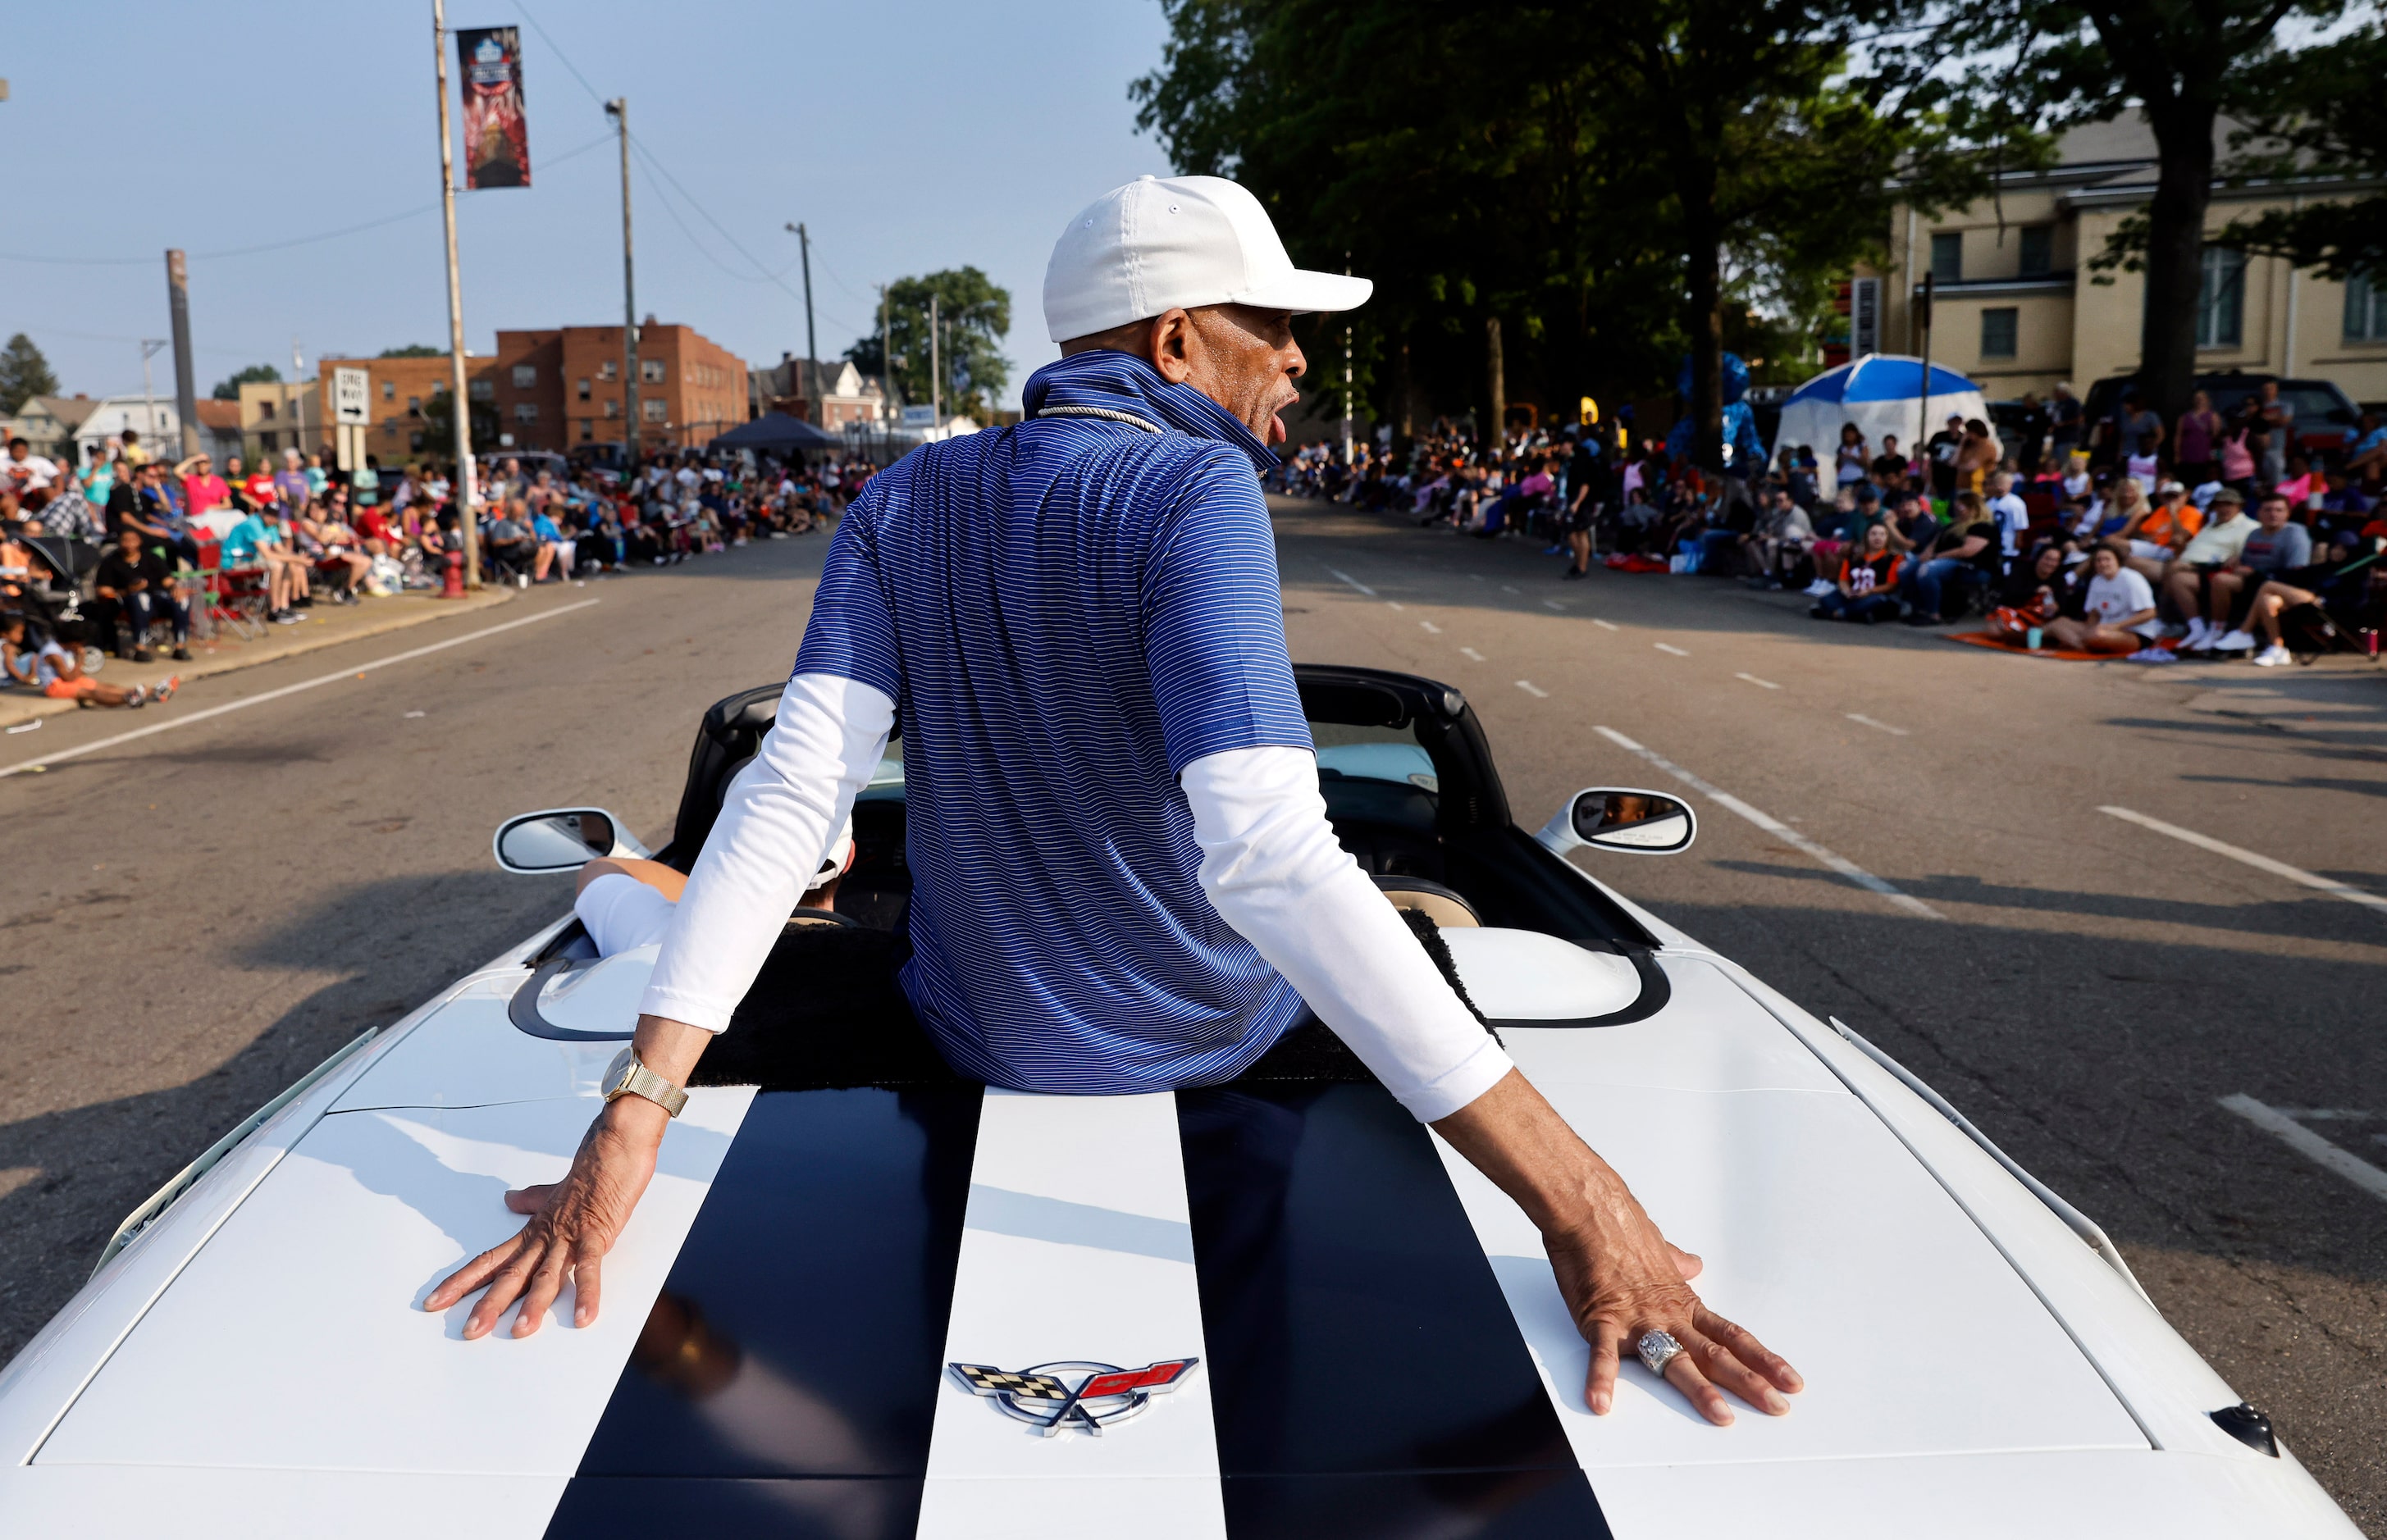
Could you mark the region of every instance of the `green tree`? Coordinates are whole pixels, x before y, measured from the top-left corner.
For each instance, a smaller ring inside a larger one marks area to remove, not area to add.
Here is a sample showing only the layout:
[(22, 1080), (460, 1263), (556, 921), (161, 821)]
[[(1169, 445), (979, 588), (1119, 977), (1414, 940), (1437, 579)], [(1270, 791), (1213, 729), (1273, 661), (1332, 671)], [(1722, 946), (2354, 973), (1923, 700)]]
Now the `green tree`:
[[(1818, 311), (1830, 279), (1885, 242), (1893, 171), (1913, 197), (1937, 199), (1982, 184), (1975, 167), (1982, 121), (1934, 65), (1875, 35), (1913, 19), (1908, 0), (1654, 0), (1632, 12), (1498, 0), (1457, 11), (1421, 0), (1163, 0), (1172, 32), (1161, 69), (1132, 84), (1141, 126), (1159, 136), (1181, 171), (1234, 175), (1267, 204), (1297, 259), (1312, 266), (1351, 265), (1379, 281), (1378, 297), (1352, 322), (1365, 379), (1355, 384), (1405, 423), (1420, 380), (1482, 379), (1464, 398), (1489, 423), (1514, 377), (1566, 417), (1575, 398), (1640, 395), (1673, 377), (1673, 355), (1689, 348), (1703, 458), (1719, 459), (1724, 335), (1755, 309), (1787, 326)], [(1859, 42), (1868, 42), (1863, 72), (1850, 66)]]
[(412, 344), (385, 349), (377, 356), (382, 359), (445, 357), (447, 349), (420, 344)]
[[(1010, 379), (1011, 365), (999, 347), (1011, 324), (1011, 295), (973, 265), (900, 280), (888, 286), (885, 326), (892, 340), (878, 330), (851, 346), (845, 356), (865, 372), (890, 377), (903, 401), (924, 405), (931, 400), (930, 297), (936, 297), (940, 333), (938, 357), (944, 377), (941, 401), (947, 413), (966, 413), (985, 423)], [(892, 369), (886, 367), (891, 350)]]
[(41, 350), (27, 335), (20, 332), (11, 336), (0, 350), (0, 415), (15, 415), (32, 397), (57, 394), (60, 385)]
[[(2387, 20), (2297, 53), (2279, 55), (2255, 69), (2258, 103), (2246, 113), (2246, 125), (2232, 136), (2232, 176), (2337, 176), (2387, 180), (2387, 94), (2379, 84), (2387, 75)], [(2387, 194), (2374, 192), (2347, 199), (2267, 211), (2251, 220), (2232, 220), (2208, 244), (2282, 258), (2339, 281), (2363, 271), (2387, 285)]]
[(2158, 147), (2155, 188), (2144, 214), (2127, 222), (2092, 265), (2144, 271), (2145, 286), (2139, 376), (2153, 408), (2167, 421), (2185, 409), (2192, 389), (2206, 218), (2219, 158), (2216, 126), (2225, 115), (2245, 120), (2280, 118), (2294, 107), (2271, 97), (2288, 60), (2274, 37), (2277, 27), (2293, 14), (2328, 23), (2343, 10), (2343, 0), (1974, 0), (1958, 7), (1951, 24), (1968, 31), (1978, 49), (2010, 51), (2015, 61), (2002, 71), (2014, 108), (2050, 130), (2141, 112)]
[(249, 383), (274, 383), (282, 380), (278, 368), (270, 363), (259, 363), (245, 367), (215, 385), (211, 392), (212, 398), (219, 400), (238, 400), (240, 385)]

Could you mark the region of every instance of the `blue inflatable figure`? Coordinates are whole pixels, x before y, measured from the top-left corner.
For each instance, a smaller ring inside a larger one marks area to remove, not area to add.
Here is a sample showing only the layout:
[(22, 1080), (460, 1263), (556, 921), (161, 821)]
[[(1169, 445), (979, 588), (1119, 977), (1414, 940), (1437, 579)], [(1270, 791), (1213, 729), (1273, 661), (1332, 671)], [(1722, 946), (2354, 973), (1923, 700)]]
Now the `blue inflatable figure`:
[[(1724, 468), (1733, 474), (1746, 476), (1763, 465), (1765, 451), (1754, 426), (1753, 412), (1744, 398), (1749, 384), (1749, 367), (1738, 356), (1727, 351), (1722, 355), (1721, 384), (1723, 399), (1722, 432)], [(1676, 423), (1668, 436), (1667, 448), (1673, 456), (1686, 456), (1693, 447), (1694, 426), (1687, 415)], [(1676, 390), (1687, 408), (1692, 396), (1692, 360), (1686, 353), (1679, 364)]]

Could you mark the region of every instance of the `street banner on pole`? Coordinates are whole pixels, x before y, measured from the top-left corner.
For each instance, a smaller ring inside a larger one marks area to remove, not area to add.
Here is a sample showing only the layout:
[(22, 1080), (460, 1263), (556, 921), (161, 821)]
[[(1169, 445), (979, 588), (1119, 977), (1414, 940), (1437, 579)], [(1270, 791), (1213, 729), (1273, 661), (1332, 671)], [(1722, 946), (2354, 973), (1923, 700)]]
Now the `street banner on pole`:
[(467, 189), (525, 187), (531, 185), (518, 28), (460, 29), (456, 33), (462, 79), (464, 158)]

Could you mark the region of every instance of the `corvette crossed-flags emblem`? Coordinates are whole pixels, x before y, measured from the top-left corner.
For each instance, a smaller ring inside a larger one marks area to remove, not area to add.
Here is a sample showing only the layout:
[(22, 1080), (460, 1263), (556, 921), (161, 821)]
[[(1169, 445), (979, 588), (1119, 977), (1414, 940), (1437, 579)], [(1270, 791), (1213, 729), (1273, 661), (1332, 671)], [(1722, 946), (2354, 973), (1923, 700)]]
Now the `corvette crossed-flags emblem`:
[(1038, 1427), (1047, 1438), (1076, 1425), (1097, 1436), (1107, 1427), (1130, 1419), (1144, 1410), (1153, 1394), (1177, 1388), (1199, 1360), (1191, 1357), (1130, 1370), (1091, 1361), (1055, 1361), (1014, 1372), (989, 1366), (954, 1363), (948, 1366), (960, 1382), (974, 1394), (990, 1398), (1007, 1415)]

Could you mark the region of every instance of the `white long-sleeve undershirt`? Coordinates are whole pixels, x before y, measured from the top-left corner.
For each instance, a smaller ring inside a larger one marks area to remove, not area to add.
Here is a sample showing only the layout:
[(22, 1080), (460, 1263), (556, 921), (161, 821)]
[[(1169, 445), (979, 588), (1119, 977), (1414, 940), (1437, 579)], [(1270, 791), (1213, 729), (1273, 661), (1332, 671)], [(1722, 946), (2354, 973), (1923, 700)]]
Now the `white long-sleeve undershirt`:
[(801, 674), (791, 677), (779, 701), (777, 722), (752, 761), (735, 777), (676, 910), (641, 1004), (641, 1012), (718, 1032), (725, 1029), (762, 966), (882, 755), (894, 726), (895, 703), (874, 687), (832, 675)]
[[(1190, 764), (1180, 777), (1204, 855), (1198, 879), (1211, 903), (1418, 1119), (1433, 1122), (1470, 1104), (1507, 1073), (1511, 1062), (1466, 1009), (1393, 909), (1335, 839), (1319, 791), (1315, 757), (1305, 749), (1264, 747), (1214, 753)], [(832, 675), (796, 675), (783, 692), (777, 723), (754, 760), (736, 777), (671, 922), (640, 1011), (717, 1032), (727, 1025), (859, 793), (880, 761), (894, 722), (894, 702), (875, 688)]]
[(1338, 841), (1327, 819), (1313, 753), (1290, 747), (1261, 747), (1212, 754), (1187, 765), (1180, 777), (1204, 852), (1200, 884), (1221, 916), (1291, 983), (1315, 1014), (1352, 1049), (1401, 1104), (1421, 1121), (1436, 1121), (1472, 1102), (1513, 1067), (1507, 1054), (1467, 1010), (1397, 913)]

